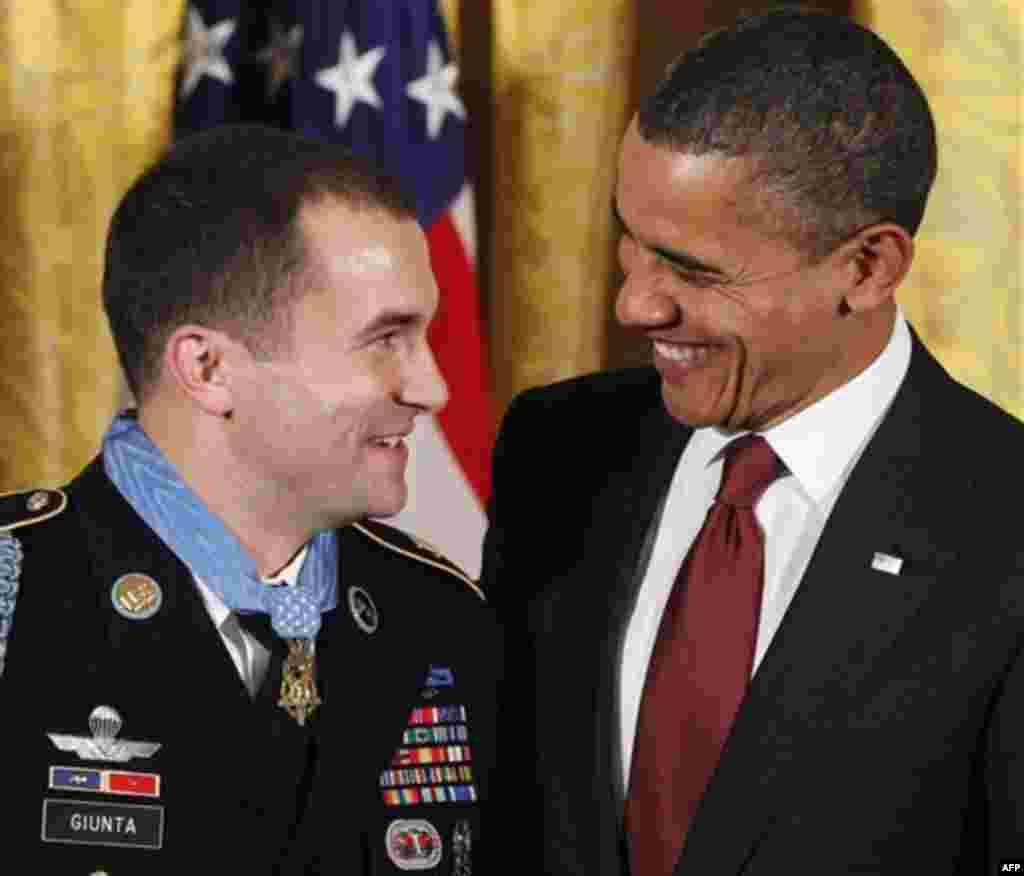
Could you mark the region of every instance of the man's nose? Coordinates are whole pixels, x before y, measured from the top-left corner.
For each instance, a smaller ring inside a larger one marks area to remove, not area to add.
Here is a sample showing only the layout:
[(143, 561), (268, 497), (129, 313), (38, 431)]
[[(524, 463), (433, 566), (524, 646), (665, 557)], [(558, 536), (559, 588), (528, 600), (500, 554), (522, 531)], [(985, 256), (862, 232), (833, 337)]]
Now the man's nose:
[(658, 280), (649, 270), (638, 268), (626, 275), (622, 286), (616, 298), (615, 309), (616, 318), (622, 326), (628, 329), (643, 330), (672, 324), (678, 321), (680, 316), (679, 302), (670, 294), (661, 288)]
[(445, 406), (449, 398), (448, 386), (441, 373), (433, 353), (425, 343), (422, 352), (408, 375), (403, 388), (402, 400), (406, 403), (420, 407), (431, 412), (436, 412)]

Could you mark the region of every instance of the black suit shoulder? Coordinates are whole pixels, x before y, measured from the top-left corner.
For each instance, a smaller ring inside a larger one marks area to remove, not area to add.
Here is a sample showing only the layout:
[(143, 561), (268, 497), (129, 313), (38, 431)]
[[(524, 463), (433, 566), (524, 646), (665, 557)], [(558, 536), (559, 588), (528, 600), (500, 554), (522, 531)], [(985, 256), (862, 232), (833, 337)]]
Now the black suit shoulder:
[[(948, 419), (952, 421), (952, 428), (974, 443), (982, 441), (989, 445), (989, 450), (979, 445), (978, 450), (984, 450), (978, 462), (994, 465), (1003, 465), (1007, 455), (1017, 456), (1024, 441), (1024, 424), (1014, 416), (971, 388), (954, 381), (958, 390), (947, 414)], [(1012, 466), (1015, 470), (1020, 471), (1020, 466)]]
[(983, 434), (991, 435), (994, 440), (1020, 441), (1024, 434), (1024, 423), (978, 392), (953, 378), (938, 361), (915, 336), (915, 340), (908, 382), (911, 391), (925, 394), (940, 393), (944, 395), (942, 407), (934, 411), (946, 424), (947, 428), (958, 430), (981, 430)]
[(509, 600), (519, 603), (551, 584), (554, 570), (567, 573), (607, 538), (603, 521), (610, 509), (617, 515), (626, 510), (619, 500), (624, 487), (633, 491), (629, 502), (652, 508), (645, 495), (663, 492), (665, 484), (656, 474), (673, 465), (692, 430), (671, 419), (662, 400), (660, 375), (651, 367), (594, 373), (526, 391), (515, 398), (504, 417), (493, 454), (492, 497), (488, 507), (489, 527), (485, 540), (482, 584), (502, 614)]
[(652, 405), (660, 404), (660, 375), (652, 368), (628, 368), (624, 369), (597, 372), (533, 388), (520, 393), (513, 401), (510, 410), (523, 408), (566, 416), (588, 415), (605, 416), (611, 411), (624, 414), (646, 412)]
[[(627, 468), (633, 464), (637, 452), (646, 452), (657, 445), (689, 434), (690, 430), (671, 419), (662, 401), (660, 376), (653, 368), (632, 368), (591, 374), (528, 390), (514, 398), (504, 417), (494, 452), (494, 473), (497, 488), (515, 489), (535, 485), (539, 479), (545, 486), (563, 483), (561, 499), (567, 498), (563, 490), (578, 488), (565, 481), (580, 478), (587, 482), (592, 474), (600, 478), (600, 471)], [(510, 457), (520, 464), (529, 459), (536, 478), (521, 478), (519, 471), (507, 479), (504, 471)]]
[(978, 491), (995, 495), (1014, 489), (1024, 476), (1024, 469), (1015, 462), (1024, 443), (1024, 423), (977, 392), (953, 378), (916, 338), (909, 371), (887, 419), (897, 419), (903, 432), (914, 432), (918, 443), (916, 449), (922, 472), (944, 484), (944, 489), (955, 494), (964, 489), (964, 502), (978, 502)]

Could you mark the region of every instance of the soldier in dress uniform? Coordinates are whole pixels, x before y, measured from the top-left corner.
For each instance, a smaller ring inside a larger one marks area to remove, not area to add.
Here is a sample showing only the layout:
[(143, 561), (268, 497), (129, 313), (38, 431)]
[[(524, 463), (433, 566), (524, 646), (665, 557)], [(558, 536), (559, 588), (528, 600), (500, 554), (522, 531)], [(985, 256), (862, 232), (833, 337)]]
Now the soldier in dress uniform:
[(406, 438), (417, 416), (442, 406), (447, 392), (425, 337), (439, 298), (415, 212), (390, 180), (341, 149), (278, 130), (248, 126), (217, 129), (182, 141), (133, 185), (113, 216), (105, 254), (104, 304), (126, 376), (139, 406), (115, 417), (96, 459), (63, 490), (40, 489), (0, 497), (0, 698), (4, 713), (3, 858), (31, 871), (50, 874), (311, 873), (377, 874), (413, 870), (468, 876), (479, 867), (482, 807), (493, 757), (496, 629), (477, 585), (435, 550), (373, 519), (396, 513), (405, 502)]

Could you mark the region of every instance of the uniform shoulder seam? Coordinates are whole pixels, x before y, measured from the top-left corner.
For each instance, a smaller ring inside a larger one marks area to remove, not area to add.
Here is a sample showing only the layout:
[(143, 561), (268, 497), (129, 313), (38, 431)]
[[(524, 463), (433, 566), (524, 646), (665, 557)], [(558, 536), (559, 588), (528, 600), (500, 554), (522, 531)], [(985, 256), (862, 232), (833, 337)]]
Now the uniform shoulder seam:
[[(36, 489), (0, 493), (0, 508), (6, 503), (15, 503), (15, 509), (0, 511), (0, 533), (8, 532), (48, 520), (60, 514), (68, 507), (68, 496), (62, 489)], [(20, 497), (25, 497), (21, 503), (16, 500)]]
[(446, 572), (458, 578), (470, 588), (481, 600), (486, 601), (486, 597), (480, 587), (463, 571), (434, 548), (422, 540), (410, 535), (408, 536), (415, 544), (421, 550), (434, 554), (438, 559), (434, 559), (404, 548), (389, 541), (359, 523), (351, 523), (352, 527), (374, 542), (396, 553)]

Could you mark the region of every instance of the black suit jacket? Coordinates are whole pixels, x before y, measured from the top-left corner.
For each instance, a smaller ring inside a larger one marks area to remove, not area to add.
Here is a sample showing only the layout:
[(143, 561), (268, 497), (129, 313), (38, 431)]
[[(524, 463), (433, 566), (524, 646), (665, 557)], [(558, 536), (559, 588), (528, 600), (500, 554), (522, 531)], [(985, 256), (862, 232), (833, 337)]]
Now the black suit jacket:
[[(706, 876), (776, 876), (780, 874), (989, 874), (1002, 859), (1024, 859), (1024, 543), (1019, 530), (1024, 426), (953, 380), (915, 339), (908, 377), (839, 497), (787, 614), (751, 684), (690, 830), (676, 873)], [(510, 673), (505, 696), (510, 713), (526, 716), (531, 732), (503, 798), (525, 794), (518, 808), (534, 815), (522, 866), (531, 873), (621, 876), (626, 870), (618, 703), (620, 651), (669, 479), (691, 432), (665, 413), (656, 372), (644, 370), (592, 376), (525, 393), (512, 404), (495, 452), (494, 489), (483, 579), (506, 627)], [(898, 576), (871, 568), (875, 551), (900, 556), (905, 562)]]
[[(196, 874), (399, 873), (401, 864), (436, 861), (432, 872), (453, 874), (457, 861), (482, 853), (481, 815), (493, 753), (497, 630), (486, 604), (447, 562), (396, 530), (372, 522), (339, 529), (339, 606), (325, 615), (317, 643), (319, 687), (325, 702), (303, 729), (275, 704), (281, 672), (272, 670), (258, 699), (250, 699), (186, 569), (116, 491), (97, 460), (67, 489), (67, 508), (61, 491), (43, 492), (50, 503), (36, 515), (25, 511), (28, 494), (4, 497), (0, 520), (24, 547), (20, 585), (0, 688), (4, 761), (0, 790), (0, 872), (13, 865), (46, 874)], [(83, 760), (51, 743), (49, 732), (90, 737), (89, 715), (100, 704), (116, 708), (124, 722), (118, 738), (160, 743), (157, 753), (123, 763)], [(158, 798), (49, 787), (54, 766), (147, 773), (161, 777)], [(160, 584), (164, 604), (150, 620), (126, 620), (111, 606), (111, 584), (128, 571), (149, 575)], [(353, 584), (369, 593), (379, 612), (379, 629), (370, 635), (356, 625), (346, 599)], [(468, 728), (458, 752), (430, 741), (403, 741), (405, 731), (457, 725)], [(475, 799), (424, 803), (423, 788), (473, 786)], [(160, 849), (131, 847), (143, 835), (145, 819), (163, 820)], [(411, 720), (414, 708), (465, 707), (467, 721), (423, 713), (424, 725)], [(128, 821), (88, 822), (88, 814), (136, 817), (135, 836), (125, 832)], [(422, 757), (430, 761), (399, 777), (397, 760)], [(386, 791), (407, 790), (402, 805), (389, 805)], [(64, 818), (43, 829), (44, 808)], [(433, 779), (424, 769), (455, 769)]]

